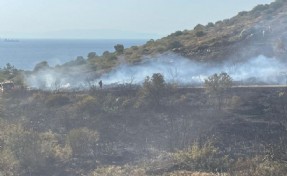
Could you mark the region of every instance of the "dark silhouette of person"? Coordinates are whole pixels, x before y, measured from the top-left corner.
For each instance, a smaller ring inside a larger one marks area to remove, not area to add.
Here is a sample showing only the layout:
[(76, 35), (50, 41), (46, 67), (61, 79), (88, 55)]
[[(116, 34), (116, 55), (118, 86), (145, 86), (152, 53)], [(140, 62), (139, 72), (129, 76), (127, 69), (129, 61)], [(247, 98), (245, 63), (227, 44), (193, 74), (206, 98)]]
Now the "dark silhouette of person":
[(100, 88), (102, 88), (103, 82), (102, 84), (102, 80), (100, 80), (98, 84), (99, 84)]

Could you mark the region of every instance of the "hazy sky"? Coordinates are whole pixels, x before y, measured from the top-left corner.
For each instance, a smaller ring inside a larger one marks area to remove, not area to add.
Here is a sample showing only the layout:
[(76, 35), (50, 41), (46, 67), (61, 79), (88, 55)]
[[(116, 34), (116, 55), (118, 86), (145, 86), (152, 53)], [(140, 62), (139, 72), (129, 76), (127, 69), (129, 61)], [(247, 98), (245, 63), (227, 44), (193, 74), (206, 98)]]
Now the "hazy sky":
[(72, 38), (101, 38), (113, 33), (112, 38), (133, 38), (139, 35), (150, 34), (157, 36), (163, 36), (178, 30), (191, 29), (198, 23), (205, 24), (210, 21), (213, 22), (234, 16), (240, 11), (252, 9), (255, 5), (260, 4), (269, 3), (274, 0), (180, 0), (0, 0), (0, 37), (12, 37), (23, 38), (27, 37), (40, 38), (51, 38), (55, 37)]

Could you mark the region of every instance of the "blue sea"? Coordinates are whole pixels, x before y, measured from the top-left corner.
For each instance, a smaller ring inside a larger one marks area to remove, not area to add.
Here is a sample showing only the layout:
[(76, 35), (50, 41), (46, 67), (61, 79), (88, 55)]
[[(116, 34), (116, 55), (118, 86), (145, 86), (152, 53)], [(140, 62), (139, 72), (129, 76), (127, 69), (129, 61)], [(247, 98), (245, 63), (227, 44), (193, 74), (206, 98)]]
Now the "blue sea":
[(74, 40), (68, 39), (64, 40), (54, 39), (47, 40), (41, 39), (24, 39), (26, 40), (12, 41), (8, 42), (0, 41), (0, 68), (2, 68), (8, 63), (13, 64), (16, 68), (26, 70), (32, 70), (36, 64), (42, 61), (48, 61), (50, 66), (54, 66), (58, 64), (62, 64), (69, 61), (76, 59), (77, 56), (83, 56), (85, 59), (89, 52), (96, 52), (99, 56), (105, 51), (114, 51), (114, 46), (117, 44), (123, 44), (126, 48), (131, 46), (140, 45), (144, 44), (147, 40)]

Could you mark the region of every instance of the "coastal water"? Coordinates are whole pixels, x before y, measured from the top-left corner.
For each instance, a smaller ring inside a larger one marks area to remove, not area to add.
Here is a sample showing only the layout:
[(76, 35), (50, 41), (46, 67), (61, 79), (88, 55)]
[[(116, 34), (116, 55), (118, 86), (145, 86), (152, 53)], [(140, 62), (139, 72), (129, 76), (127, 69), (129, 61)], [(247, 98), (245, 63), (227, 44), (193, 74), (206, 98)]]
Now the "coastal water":
[(89, 52), (96, 52), (99, 56), (105, 51), (114, 51), (114, 46), (117, 44), (122, 44), (126, 47), (145, 44), (146, 40), (57, 40), (59, 39), (44, 40), (36, 39), (38, 40), (26, 39), (27, 40), (11, 41), (0, 41), (0, 68), (2, 68), (8, 63), (13, 64), (17, 69), (32, 70), (36, 64), (42, 61), (46, 61), (52, 66), (70, 61), (74, 59), (78, 56), (82, 56), (86, 58)]

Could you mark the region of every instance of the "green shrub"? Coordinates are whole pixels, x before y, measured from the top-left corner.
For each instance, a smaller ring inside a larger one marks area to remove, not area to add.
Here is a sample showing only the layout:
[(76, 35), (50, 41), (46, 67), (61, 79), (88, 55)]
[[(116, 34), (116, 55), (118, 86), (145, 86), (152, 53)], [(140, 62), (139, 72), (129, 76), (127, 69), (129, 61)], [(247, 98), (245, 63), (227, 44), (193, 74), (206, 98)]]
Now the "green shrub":
[(216, 26), (213, 24), (215, 23), (210, 22), (205, 26), (209, 28)]
[(264, 10), (268, 9), (269, 5), (258, 5), (252, 9), (252, 11), (253, 13), (258, 12), (264, 11)]
[(145, 47), (151, 46), (151, 45), (155, 44), (155, 43), (154, 39), (150, 39), (149, 42), (148, 40), (144, 46)]
[(120, 44), (118, 44), (114, 46), (115, 49), (118, 54), (123, 54), (124, 50), (124, 45)]
[(196, 31), (196, 33), (195, 33), (197, 37), (202, 37), (206, 35), (206, 33), (202, 31)]
[(96, 52), (90, 52), (90, 54), (89, 52), (87, 56), (89, 61), (91, 59), (98, 57), (97, 56)]
[(16, 82), (20, 84), (18, 85), (23, 85), (23, 81), (24, 79), (22, 73), (24, 72), (17, 69), (12, 65), (8, 63), (7, 63), (5, 67), (2, 70), (0, 67), (0, 82), (8, 80), (18, 81)]
[(205, 27), (201, 24), (199, 24), (195, 26), (194, 29), (196, 31), (200, 31), (204, 30)]
[(248, 14), (248, 12), (246, 11), (242, 11), (237, 14), (240, 16), (244, 16)]
[(140, 98), (138, 103), (143, 104), (155, 106), (159, 106), (162, 99), (166, 94), (166, 85), (163, 74), (158, 73), (154, 73), (151, 78), (147, 76), (143, 84), (143, 85), (140, 90)]
[(129, 59), (129, 62), (133, 64), (136, 64), (141, 62), (142, 61), (141, 56), (135, 53), (134, 54), (133, 53)]
[(42, 70), (49, 69), (50, 67), (47, 61), (43, 61), (35, 65), (34, 69), (32, 70), (35, 72)]
[(179, 36), (183, 34), (183, 32), (181, 31), (177, 31), (174, 33), (170, 35), (175, 36)]
[(224, 99), (224, 95), (227, 90), (232, 87), (232, 79), (228, 74), (223, 72), (223, 73), (218, 74), (214, 74), (206, 79), (204, 84), (206, 89), (206, 93), (212, 98), (215, 98), (217, 102), (218, 108), (220, 109)]
[(183, 46), (180, 41), (171, 41), (173, 42), (169, 43), (169, 49), (179, 48)]
[(163, 45), (159, 45), (156, 47), (156, 51), (160, 53), (162, 53), (166, 51), (167, 51), (167, 47)]
[(219, 20), (220, 21), (215, 22), (215, 26), (220, 27), (223, 25), (223, 21)]
[(117, 62), (116, 63), (117, 59), (117, 55), (114, 53), (110, 53), (109, 51), (105, 51), (101, 57), (98, 57), (100, 58), (96, 60), (95, 63), (96, 64), (98, 69), (106, 69), (111, 68), (115, 66)]
[(105, 51), (103, 54), (103, 58), (102, 59), (110, 61), (116, 60), (117, 58), (117, 56), (113, 53), (108, 52), (110, 51)]

